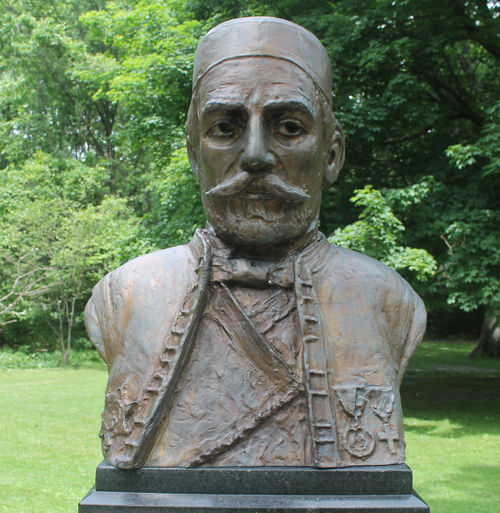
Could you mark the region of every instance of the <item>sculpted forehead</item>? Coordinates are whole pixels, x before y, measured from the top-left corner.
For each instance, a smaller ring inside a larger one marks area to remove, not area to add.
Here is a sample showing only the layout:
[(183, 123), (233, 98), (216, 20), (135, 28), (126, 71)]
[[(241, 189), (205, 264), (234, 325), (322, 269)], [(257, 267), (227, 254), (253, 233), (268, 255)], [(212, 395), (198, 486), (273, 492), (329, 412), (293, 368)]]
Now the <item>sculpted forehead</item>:
[(204, 111), (214, 105), (227, 103), (247, 106), (258, 103), (262, 104), (285, 101), (303, 104), (312, 114), (316, 114), (318, 108), (317, 93), (312, 79), (298, 67), (291, 63), (283, 60), (271, 58), (243, 58), (223, 63), (214, 68), (204, 77), (199, 85), (198, 115), (201, 116)]

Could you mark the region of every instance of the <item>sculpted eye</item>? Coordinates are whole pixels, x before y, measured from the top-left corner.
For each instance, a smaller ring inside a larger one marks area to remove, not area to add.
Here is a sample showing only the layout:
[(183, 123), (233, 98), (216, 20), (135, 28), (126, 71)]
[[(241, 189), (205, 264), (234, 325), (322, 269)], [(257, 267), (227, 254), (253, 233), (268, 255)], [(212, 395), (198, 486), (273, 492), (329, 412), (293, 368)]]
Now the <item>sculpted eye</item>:
[(234, 137), (239, 131), (239, 127), (231, 122), (225, 121), (219, 121), (214, 125), (210, 128), (209, 135), (215, 137)]
[(276, 132), (281, 135), (287, 137), (293, 137), (301, 135), (305, 133), (304, 129), (300, 122), (293, 120), (283, 120), (276, 125)]

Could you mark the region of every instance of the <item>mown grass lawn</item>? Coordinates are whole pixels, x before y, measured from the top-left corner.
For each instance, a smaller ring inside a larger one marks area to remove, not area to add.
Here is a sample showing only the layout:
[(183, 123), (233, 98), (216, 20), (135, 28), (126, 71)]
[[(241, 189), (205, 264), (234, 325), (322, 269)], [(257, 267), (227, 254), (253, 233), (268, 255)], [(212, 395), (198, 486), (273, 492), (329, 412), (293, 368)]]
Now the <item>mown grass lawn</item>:
[(446, 343), (425, 342), (418, 350), (411, 363), (402, 385), (402, 397), (405, 419), (405, 431), (407, 446), (407, 462), (414, 471), (415, 488), (431, 507), (432, 513), (500, 513), (500, 361), (484, 358), (466, 358), (473, 346), (464, 342)]
[[(408, 463), (413, 468), (415, 488), (430, 505), (432, 513), (500, 513), (500, 361), (485, 359), (467, 359), (466, 355), (473, 347), (469, 344), (424, 342), (414, 358), (402, 387), (405, 416)], [(0, 371), (0, 394), (3, 410), (0, 423), (0, 512), (25, 513), (76, 512), (78, 502), (93, 484), (95, 467), (101, 460), (98, 432), (106, 377), (105, 366), (94, 364), (89, 368)]]
[(96, 465), (102, 460), (98, 434), (107, 373), (104, 366), (100, 368), (25, 370), (0, 373), (0, 394), (3, 412), (0, 422), (0, 512), (28, 513), (76, 512), (78, 503), (92, 485)]

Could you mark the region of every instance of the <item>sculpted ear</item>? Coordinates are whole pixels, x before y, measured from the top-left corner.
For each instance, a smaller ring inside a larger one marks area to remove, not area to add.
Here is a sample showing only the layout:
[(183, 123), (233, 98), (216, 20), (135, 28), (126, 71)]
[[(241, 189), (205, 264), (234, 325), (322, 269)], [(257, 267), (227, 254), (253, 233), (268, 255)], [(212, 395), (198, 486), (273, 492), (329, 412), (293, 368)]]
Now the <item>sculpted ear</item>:
[(324, 178), (324, 185), (325, 187), (333, 183), (337, 178), (339, 173), (343, 166), (345, 157), (345, 146), (344, 135), (342, 127), (337, 122), (337, 126), (332, 138), (327, 158), (326, 172)]
[(190, 162), (190, 164), (194, 174), (197, 181), (199, 184), (199, 166), (197, 157), (192, 143), (189, 135), (186, 136), (187, 148), (188, 158)]

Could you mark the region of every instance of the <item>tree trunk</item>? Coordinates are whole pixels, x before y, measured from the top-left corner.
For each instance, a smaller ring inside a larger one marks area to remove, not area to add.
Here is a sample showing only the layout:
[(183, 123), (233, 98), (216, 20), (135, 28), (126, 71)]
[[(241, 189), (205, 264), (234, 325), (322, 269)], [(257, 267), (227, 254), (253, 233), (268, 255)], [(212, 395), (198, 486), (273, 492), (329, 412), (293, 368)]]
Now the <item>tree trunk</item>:
[(485, 355), (494, 358), (500, 358), (500, 309), (489, 309), (485, 314), (484, 320), (482, 326), (480, 338), (477, 345), (470, 355), (470, 356), (481, 355)]

